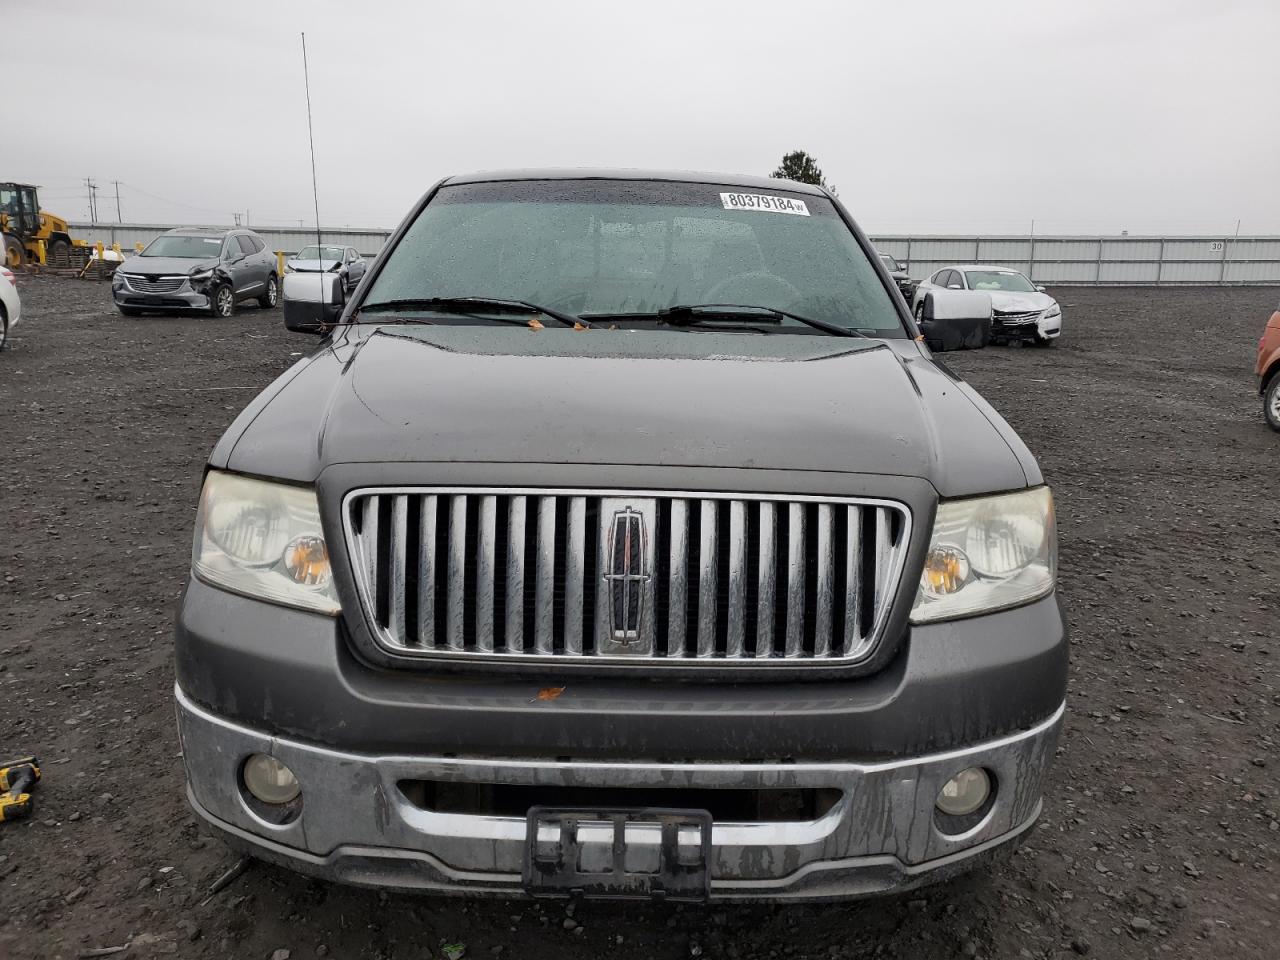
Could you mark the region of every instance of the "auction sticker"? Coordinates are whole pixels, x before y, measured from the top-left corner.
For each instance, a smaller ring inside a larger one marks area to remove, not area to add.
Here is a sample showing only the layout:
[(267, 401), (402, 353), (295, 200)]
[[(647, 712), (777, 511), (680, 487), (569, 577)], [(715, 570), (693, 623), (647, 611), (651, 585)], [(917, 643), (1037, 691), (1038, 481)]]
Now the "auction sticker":
[(804, 201), (781, 196), (749, 193), (733, 193), (721, 192), (720, 196), (723, 208), (729, 210), (742, 210), (772, 212), (803, 216), (811, 216)]

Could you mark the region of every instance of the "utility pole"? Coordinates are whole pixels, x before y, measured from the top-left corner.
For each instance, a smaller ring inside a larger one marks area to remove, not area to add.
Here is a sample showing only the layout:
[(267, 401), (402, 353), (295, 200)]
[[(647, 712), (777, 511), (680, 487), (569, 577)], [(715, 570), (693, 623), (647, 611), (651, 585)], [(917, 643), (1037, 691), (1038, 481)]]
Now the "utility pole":
[(97, 223), (96, 191), (97, 187), (96, 183), (90, 178), (85, 178), (85, 183), (88, 190), (89, 198), (90, 219), (92, 223)]
[(118, 223), (123, 223), (122, 219), (119, 192), (119, 181), (114, 179), (113, 183), (115, 188), (115, 197), (117, 209), (117, 213)]

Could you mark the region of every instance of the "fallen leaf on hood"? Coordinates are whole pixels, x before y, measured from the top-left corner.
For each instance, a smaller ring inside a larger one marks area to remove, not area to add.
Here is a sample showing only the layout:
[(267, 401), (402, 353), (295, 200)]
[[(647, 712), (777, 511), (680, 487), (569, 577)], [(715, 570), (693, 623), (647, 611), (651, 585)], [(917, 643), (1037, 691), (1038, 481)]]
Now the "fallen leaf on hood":
[(575, 322), (573, 328), (576, 331), (586, 330), (591, 328), (580, 322)]
[(528, 324), (529, 328), (535, 331), (535, 332), (544, 329), (544, 325), (536, 317), (529, 319)]
[(547, 687), (539, 690), (537, 696), (537, 700), (542, 701), (548, 701), (558, 699), (564, 692), (567, 687)]

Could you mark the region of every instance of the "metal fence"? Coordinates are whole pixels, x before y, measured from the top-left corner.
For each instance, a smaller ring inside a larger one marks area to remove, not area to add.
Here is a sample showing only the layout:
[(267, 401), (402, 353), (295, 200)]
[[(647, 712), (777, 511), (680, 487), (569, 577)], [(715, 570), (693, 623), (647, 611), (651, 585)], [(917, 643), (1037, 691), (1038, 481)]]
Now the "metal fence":
[(895, 257), (915, 280), (927, 277), (943, 266), (960, 263), (1000, 265), (1022, 269), (1036, 283), (1062, 285), (1241, 285), (1280, 284), (1280, 236), (1180, 236), (1174, 237), (1116, 236), (891, 236), (873, 237), (877, 249)]
[[(879, 250), (895, 257), (918, 280), (949, 264), (970, 263), (1011, 266), (1025, 271), (1037, 283), (1061, 285), (1280, 285), (1280, 236), (1183, 236), (1171, 237), (1123, 236), (923, 236), (887, 235), (871, 238)], [(118, 242), (124, 250), (147, 242), (173, 225), (71, 223), (72, 236), (110, 245)], [(354, 247), (368, 257), (379, 253), (391, 232), (385, 229), (323, 229), (324, 242)], [(314, 241), (315, 230), (252, 226), (273, 249), (292, 253)]]
[[(81, 222), (68, 224), (72, 236), (94, 243), (101, 242), (108, 246), (118, 242), (123, 250), (132, 250), (136, 244), (147, 244), (159, 234), (174, 228), (174, 224), (118, 224)], [(344, 228), (339, 229), (324, 228), (322, 234), (325, 244), (355, 247), (364, 256), (376, 256), (392, 232), (385, 229)], [(316, 243), (315, 229), (287, 229), (275, 227), (260, 227), (250, 225), (246, 227), (261, 235), (270, 249), (293, 253), (305, 246)], [(231, 229), (224, 224), (213, 229)]]

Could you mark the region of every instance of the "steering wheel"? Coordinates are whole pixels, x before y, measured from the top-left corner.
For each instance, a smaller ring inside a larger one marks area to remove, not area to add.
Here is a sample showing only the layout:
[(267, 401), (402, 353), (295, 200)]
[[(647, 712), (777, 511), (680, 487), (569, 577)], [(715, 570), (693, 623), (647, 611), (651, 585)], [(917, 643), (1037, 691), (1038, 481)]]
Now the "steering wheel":
[(728, 277), (714, 284), (706, 293), (707, 302), (718, 303), (735, 303), (766, 306), (781, 303), (791, 304), (802, 297), (800, 291), (784, 278), (764, 271), (752, 271)]

